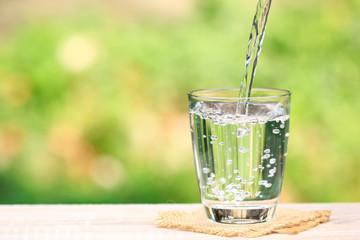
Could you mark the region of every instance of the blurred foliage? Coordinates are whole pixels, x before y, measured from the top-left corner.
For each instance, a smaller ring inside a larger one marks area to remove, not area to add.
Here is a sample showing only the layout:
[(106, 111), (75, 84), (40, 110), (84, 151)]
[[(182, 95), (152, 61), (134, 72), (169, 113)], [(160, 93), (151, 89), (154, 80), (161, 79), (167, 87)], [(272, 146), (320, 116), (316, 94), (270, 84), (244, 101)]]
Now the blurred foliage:
[[(193, 11), (176, 20), (141, 13), (126, 17), (96, 6), (62, 16), (50, 16), (28, 20), (0, 38), (0, 203), (117, 203), (196, 202), (200, 201), (193, 164), (187, 112), (187, 92), (198, 88), (229, 87), (239, 86), (242, 75), (247, 41), (255, 5), (252, 1), (201, 1), (195, 6)], [(254, 86), (289, 89), (293, 92), (289, 149), (282, 197), (283, 201), (325, 202), (332, 201), (360, 201), (358, 171), (360, 167), (359, 137), (360, 133), (360, 93), (360, 43), (359, 39), (360, 5), (358, 0), (335, 1), (306, 1), (297, 2), (274, 1), (270, 14), (267, 32)]]

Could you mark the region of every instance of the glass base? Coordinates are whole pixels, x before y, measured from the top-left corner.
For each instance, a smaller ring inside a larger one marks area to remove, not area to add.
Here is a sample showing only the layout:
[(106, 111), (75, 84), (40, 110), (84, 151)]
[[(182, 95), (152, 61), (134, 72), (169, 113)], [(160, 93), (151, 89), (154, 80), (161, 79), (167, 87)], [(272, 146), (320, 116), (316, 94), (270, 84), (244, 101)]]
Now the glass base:
[(276, 204), (269, 205), (245, 205), (241, 206), (231, 205), (233, 206), (225, 205), (217, 205), (213, 206), (205, 205), (205, 210), (208, 218), (213, 221), (218, 223), (235, 224), (248, 224), (266, 222), (272, 219), (274, 215), (276, 208)]

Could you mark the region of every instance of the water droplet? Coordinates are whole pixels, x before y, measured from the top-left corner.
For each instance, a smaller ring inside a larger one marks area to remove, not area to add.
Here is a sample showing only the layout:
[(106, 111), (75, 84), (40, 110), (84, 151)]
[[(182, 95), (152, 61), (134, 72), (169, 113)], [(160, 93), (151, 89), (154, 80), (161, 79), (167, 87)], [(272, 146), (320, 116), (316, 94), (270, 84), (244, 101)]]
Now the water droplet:
[(253, 182), (248, 182), (248, 184), (249, 186), (253, 184)]
[(208, 174), (210, 171), (210, 169), (205, 167), (206, 168), (202, 168), (202, 172), (206, 174)]
[(270, 169), (269, 172), (271, 174), (273, 174), (277, 171), (274, 169)]
[(233, 161), (229, 159), (228, 161), (227, 159), (226, 165), (231, 165)]
[(212, 173), (209, 175), (213, 178), (216, 176), (214, 175), (216, 174)]
[(289, 133), (287, 133), (286, 132), (285, 137), (289, 137)]
[(276, 161), (276, 159), (274, 158), (272, 158), (269, 160), (270, 164), (274, 164)]
[(239, 152), (244, 153), (248, 152), (250, 150), (247, 148), (242, 147), (238, 149)]
[(214, 141), (210, 141), (210, 144), (214, 144)]
[(219, 145), (224, 145), (224, 143), (222, 142), (220, 142)]
[(273, 184), (269, 183), (264, 186), (267, 188), (268, 188), (272, 186), (272, 185)]
[(281, 129), (285, 128), (285, 124), (283, 122), (281, 125), (280, 123), (280, 128), (283, 128)]
[(280, 132), (280, 130), (278, 129), (273, 129), (272, 133), (273, 132), (275, 134), (279, 134)]
[(250, 176), (250, 179), (254, 179), (256, 177), (254, 176)]
[(206, 138), (206, 135), (203, 135), (203, 138)]
[(287, 153), (284, 153), (285, 158), (287, 155)]
[(260, 198), (263, 198), (263, 195), (260, 195)]
[(251, 192), (247, 191), (244, 193), (245, 197), (247, 197), (251, 196)]
[(267, 154), (264, 155), (262, 159), (266, 159), (270, 158), (271, 155), (267, 153)]
[(257, 168), (253, 168), (252, 171), (257, 171), (259, 169)]
[(269, 168), (272, 166), (269, 164), (267, 164), (266, 167)]
[(247, 182), (248, 181), (244, 179), (242, 180), (241, 181), (242, 184), (246, 184)]
[(235, 170), (233, 170), (234, 175), (235, 174), (239, 172), (236, 168)]
[(211, 139), (213, 140), (217, 140), (218, 138), (219, 137), (215, 135), (211, 135)]
[(270, 153), (270, 149), (266, 149), (265, 148), (264, 153), (268, 153), (266, 154)]
[(226, 183), (226, 179), (224, 178), (220, 178), (219, 181), (221, 184), (225, 184)]

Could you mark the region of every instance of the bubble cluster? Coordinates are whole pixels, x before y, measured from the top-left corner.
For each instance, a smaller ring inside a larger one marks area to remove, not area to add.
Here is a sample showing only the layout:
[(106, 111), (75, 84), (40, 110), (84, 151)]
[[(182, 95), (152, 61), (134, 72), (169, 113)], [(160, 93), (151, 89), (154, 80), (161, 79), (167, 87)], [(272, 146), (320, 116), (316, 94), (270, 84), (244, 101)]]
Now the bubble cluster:
[[(191, 112), (194, 133), (192, 137), (198, 134), (195, 145), (198, 157), (196, 160), (200, 166), (201, 180), (201, 190), (206, 200), (217, 201), (228, 204), (229, 203), (238, 204), (242, 201), (253, 200), (265, 200), (276, 197), (278, 184), (281, 179), (281, 174), (276, 174), (276, 167), (282, 166), (283, 156), (283, 152), (281, 148), (286, 148), (287, 140), (285, 137), (289, 137), (287, 121), (289, 118), (284, 109), (273, 103), (265, 103), (253, 104), (249, 114), (242, 115), (230, 114), (235, 109), (237, 103), (198, 102)], [(261, 112), (260, 115), (252, 115)]]

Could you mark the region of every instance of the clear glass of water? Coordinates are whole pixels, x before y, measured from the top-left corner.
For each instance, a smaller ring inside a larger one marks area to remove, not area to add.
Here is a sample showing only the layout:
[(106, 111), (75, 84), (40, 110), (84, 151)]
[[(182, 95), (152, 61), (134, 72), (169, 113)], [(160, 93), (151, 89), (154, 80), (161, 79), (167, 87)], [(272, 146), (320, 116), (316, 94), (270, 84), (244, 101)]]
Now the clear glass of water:
[(210, 89), (193, 91), (188, 94), (189, 98), (190, 120), (194, 159), (201, 198), (207, 215), (210, 220), (221, 223), (256, 223), (269, 221), (273, 218), (279, 198), (283, 179), (289, 134), (290, 104), (290, 92), (285, 90), (256, 88), (252, 89), (250, 98), (243, 99), (239, 98), (239, 88), (225, 88), (221, 89)]

